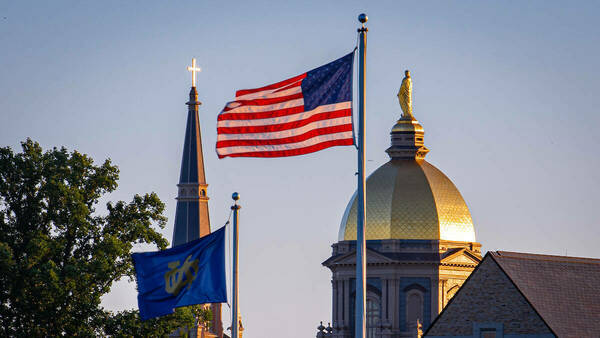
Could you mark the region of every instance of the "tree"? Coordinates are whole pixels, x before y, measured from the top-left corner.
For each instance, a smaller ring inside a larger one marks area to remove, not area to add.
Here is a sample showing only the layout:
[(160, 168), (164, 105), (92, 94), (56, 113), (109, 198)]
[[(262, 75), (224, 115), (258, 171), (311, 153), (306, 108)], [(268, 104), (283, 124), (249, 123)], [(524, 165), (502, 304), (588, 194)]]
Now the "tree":
[(192, 327), (194, 323), (194, 317), (192, 312), (189, 307), (175, 309), (175, 313), (158, 319), (153, 319), (143, 322), (140, 321), (138, 311), (123, 311), (113, 315), (107, 315), (103, 325), (105, 334), (110, 336), (119, 337), (165, 337), (179, 329), (179, 335), (184, 336), (188, 335), (187, 329)]
[(192, 310), (196, 319), (198, 323), (199, 324), (206, 328), (210, 328), (211, 324), (211, 322), (213, 319), (213, 314), (211, 309), (207, 306), (193, 306)]
[(75, 151), (69, 153), (64, 147), (43, 152), (39, 144), (29, 139), (22, 143), (22, 153), (14, 153), (9, 146), (0, 149), (0, 336), (119, 335), (161, 335), (172, 328), (194, 325), (190, 309), (183, 309), (172, 315), (142, 324), (136, 310), (114, 314), (104, 310), (100, 305), (102, 296), (110, 291), (112, 283), (122, 278), (134, 279), (134, 271), (130, 255), (134, 244), (141, 243), (151, 244), (165, 250), (169, 242), (153, 228), (154, 223), (163, 229), (167, 219), (162, 214), (165, 207), (156, 194), (135, 195), (130, 202), (106, 203), (106, 214), (97, 214), (96, 208), (102, 196), (116, 190), (119, 170), (109, 159), (97, 167), (89, 156)]

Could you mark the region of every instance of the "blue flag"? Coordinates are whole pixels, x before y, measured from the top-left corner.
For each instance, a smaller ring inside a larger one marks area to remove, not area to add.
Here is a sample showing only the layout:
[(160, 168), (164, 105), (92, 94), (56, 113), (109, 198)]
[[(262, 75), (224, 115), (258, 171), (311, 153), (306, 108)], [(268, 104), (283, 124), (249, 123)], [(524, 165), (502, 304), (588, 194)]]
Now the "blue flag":
[(144, 320), (169, 314), (174, 312), (174, 308), (196, 304), (217, 303), (227, 303), (225, 268), (225, 227), (222, 228), (204, 237), (170, 249), (154, 252), (136, 253), (132, 254), (137, 277), (138, 295), (138, 305), (141, 319)]

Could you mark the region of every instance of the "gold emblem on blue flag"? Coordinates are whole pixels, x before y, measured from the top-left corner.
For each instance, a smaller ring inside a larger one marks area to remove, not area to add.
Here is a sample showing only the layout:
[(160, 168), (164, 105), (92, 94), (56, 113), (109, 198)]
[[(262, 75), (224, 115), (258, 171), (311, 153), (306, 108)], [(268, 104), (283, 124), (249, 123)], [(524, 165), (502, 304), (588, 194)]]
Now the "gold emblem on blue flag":
[[(190, 254), (186, 259), (182, 266), (180, 267), (180, 262), (179, 260), (168, 263), (168, 268), (172, 270), (166, 272), (164, 276), (165, 280), (165, 291), (170, 294), (177, 296), (182, 288), (187, 285), (188, 290), (190, 288), (192, 283), (196, 277), (198, 272), (198, 265), (199, 261), (198, 259), (191, 261), (192, 256)], [(194, 272), (192, 275), (192, 268)], [(185, 279), (183, 278), (185, 274)]]
[(227, 297), (225, 277), (225, 227), (203, 237), (170, 249), (154, 252), (136, 253), (132, 255), (136, 272), (138, 291), (138, 304), (141, 319), (144, 320), (169, 314), (174, 312), (174, 308), (189, 305), (227, 302)]

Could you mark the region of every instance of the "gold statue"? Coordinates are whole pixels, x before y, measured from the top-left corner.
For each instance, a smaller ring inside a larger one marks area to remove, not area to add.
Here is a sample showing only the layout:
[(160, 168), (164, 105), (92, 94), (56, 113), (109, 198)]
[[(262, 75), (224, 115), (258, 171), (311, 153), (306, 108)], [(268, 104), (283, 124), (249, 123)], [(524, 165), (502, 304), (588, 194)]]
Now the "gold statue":
[(409, 119), (413, 120), (414, 118), (412, 111), (412, 83), (409, 70), (406, 70), (404, 79), (402, 81), (399, 91), (397, 95), (398, 97), (399, 103), (403, 112), (402, 117), (403, 118)]

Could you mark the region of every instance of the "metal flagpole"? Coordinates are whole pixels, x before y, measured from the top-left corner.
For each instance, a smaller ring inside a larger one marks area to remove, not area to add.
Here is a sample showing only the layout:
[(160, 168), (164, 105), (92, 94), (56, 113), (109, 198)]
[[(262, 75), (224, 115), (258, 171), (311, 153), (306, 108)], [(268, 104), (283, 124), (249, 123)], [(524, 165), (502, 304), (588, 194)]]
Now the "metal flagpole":
[(239, 210), (241, 206), (237, 204), (239, 197), (239, 193), (235, 192), (231, 195), (234, 201), (234, 205), (230, 208), (233, 210), (233, 257), (232, 280), (233, 278), (232, 287), (232, 321), (231, 328), (232, 338), (239, 338), (239, 308), (238, 303), (239, 289), (239, 282), (238, 267), (239, 259), (238, 244), (239, 232), (238, 228)]
[(357, 17), (362, 26), (358, 29), (360, 41), (359, 46), (359, 79), (358, 83), (359, 101), (359, 109), (358, 122), (359, 126), (358, 145), (358, 198), (356, 258), (356, 301), (355, 338), (364, 338), (366, 333), (365, 309), (366, 305), (366, 250), (365, 231), (364, 226), (366, 218), (365, 211), (366, 192), (365, 186), (365, 98), (366, 34), (368, 30), (365, 25), (368, 19), (366, 14), (362, 13)]

